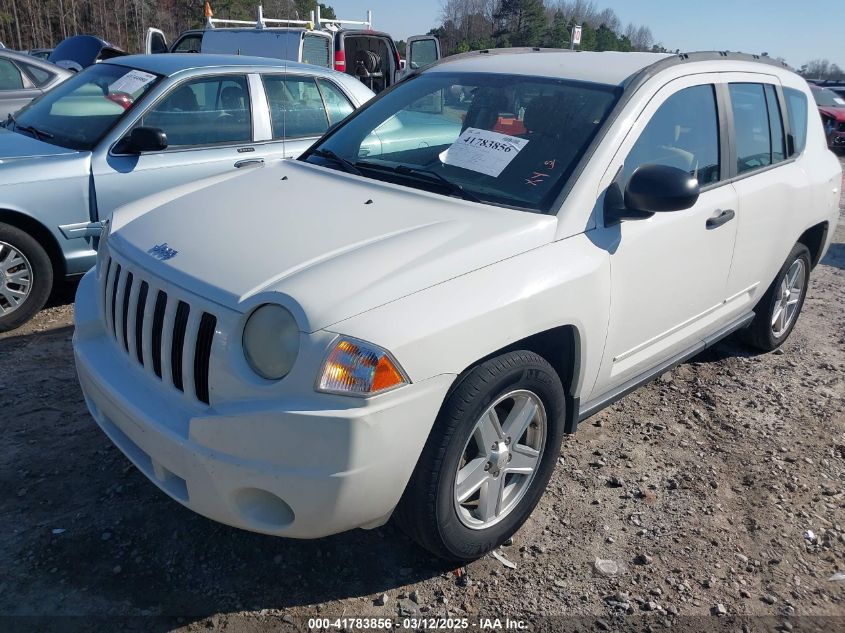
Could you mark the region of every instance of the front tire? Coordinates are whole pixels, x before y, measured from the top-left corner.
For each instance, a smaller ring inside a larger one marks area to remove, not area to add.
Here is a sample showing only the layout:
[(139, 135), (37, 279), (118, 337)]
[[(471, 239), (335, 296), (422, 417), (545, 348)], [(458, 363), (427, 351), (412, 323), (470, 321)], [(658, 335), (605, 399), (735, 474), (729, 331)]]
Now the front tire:
[(557, 374), (547, 361), (533, 352), (513, 351), (483, 362), (468, 372), (446, 399), (397, 510), (396, 518), (403, 530), (424, 548), (445, 559), (464, 562), (476, 559), (498, 546), (519, 529), (539, 501), (551, 476), (560, 451), (566, 412), (564, 390)]
[(17, 328), (33, 317), (45, 304), (50, 294), (53, 283), (53, 269), (48, 255), (37, 241), (26, 233), (12, 226), (0, 222), (0, 333)]
[(742, 336), (746, 343), (762, 351), (772, 351), (784, 343), (793, 329), (801, 312), (808, 288), (811, 265), (810, 252), (804, 244), (798, 243), (793, 248), (774, 280), (755, 308), (755, 317), (748, 329), (743, 332)]

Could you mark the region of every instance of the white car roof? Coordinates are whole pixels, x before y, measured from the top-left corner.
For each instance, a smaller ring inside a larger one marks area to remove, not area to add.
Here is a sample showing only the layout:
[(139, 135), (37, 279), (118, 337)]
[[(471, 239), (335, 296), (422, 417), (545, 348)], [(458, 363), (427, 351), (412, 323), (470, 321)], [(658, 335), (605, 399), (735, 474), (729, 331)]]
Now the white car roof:
[(628, 78), (644, 68), (673, 55), (660, 53), (620, 52), (599, 52), (545, 51), (536, 53), (496, 51), (492, 54), (476, 54), (452, 60), (447, 59), (443, 62), (427, 70), (427, 72), (483, 72), (538, 76), (560, 78), (615, 85), (621, 85)]

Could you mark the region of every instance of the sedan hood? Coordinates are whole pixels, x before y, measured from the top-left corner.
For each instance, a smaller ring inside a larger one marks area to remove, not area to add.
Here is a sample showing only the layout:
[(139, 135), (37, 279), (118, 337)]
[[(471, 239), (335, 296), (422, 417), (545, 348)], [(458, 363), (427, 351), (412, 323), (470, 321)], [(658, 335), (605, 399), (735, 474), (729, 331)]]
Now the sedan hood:
[(18, 159), (29, 159), (78, 153), (76, 151), (41, 141), (29, 135), (8, 130), (0, 127), (0, 161), (5, 162)]
[[(282, 161), (242, 174), (212, 179), (210, 184), (172, 190), (114, 212), (110, 247), (124, 254), (151, 273), (220, 304), (244, 312), (265, 301), (281, 301), (295, 312), (303, 330), (310, 332), (442, 282), (550, 242), (555, 234), (556, 217), (483, 205), (359, 177), (299, 162)], [(149, 251), (165, 242), (168, 247)]]

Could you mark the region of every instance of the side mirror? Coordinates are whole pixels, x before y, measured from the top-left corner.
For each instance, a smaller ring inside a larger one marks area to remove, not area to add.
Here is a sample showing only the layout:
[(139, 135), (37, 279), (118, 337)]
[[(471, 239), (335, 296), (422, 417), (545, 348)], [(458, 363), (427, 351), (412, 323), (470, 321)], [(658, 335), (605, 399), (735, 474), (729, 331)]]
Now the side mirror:
[(133, 154), (139, 154), (145, 152), (161, 151), (167, 148), (168, 144), (166, 133), (162, 130), (158, 128), (141, 126), (132, 129), (128, 136), (124, 137), (118, 144), (115, 149), (116, 153)]
[(624, 204), (627, 209), (643, 212), (668, 212), (688, 209), (695, 205), (700, 194), (700, 188), (697, 178), (693, 177), (687, 172), (677, 168), (663, 165), (647, 164), (639, 167), (632, 175), (624, 192)]

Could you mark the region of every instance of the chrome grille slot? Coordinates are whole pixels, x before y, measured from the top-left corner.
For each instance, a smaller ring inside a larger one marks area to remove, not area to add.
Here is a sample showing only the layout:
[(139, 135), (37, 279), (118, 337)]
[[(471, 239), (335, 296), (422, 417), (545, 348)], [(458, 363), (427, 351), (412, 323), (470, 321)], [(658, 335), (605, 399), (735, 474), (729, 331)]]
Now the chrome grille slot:
[(111, 257), (105, 257), (102, 262), (101, 291), (105, 329), (112, 335), (117, 346), (125, 351), (131, 360), (166, 384), (206, 405), (210, 403), (209, 373), (211, 352), (218, 320), (216, 316), (193, 307), (190, 300), (181, 298), (161, 288), (153, 278), (144, 279), (144, 272)]

